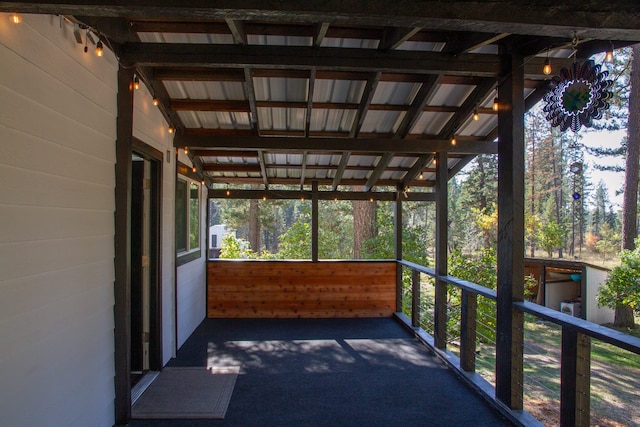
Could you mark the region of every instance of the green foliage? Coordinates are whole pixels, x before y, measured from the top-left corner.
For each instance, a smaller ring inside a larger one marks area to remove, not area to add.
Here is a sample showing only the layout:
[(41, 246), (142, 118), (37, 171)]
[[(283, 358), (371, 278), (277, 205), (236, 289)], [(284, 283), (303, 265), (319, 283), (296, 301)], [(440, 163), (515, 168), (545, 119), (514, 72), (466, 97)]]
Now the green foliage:
[(279, 250), (276, 256), (280, 259), (311, 259), (311, 229), (310, 218), (306, 215), (299, 218), (284, 234), (280, 235), (279, 242)]
[(241, 239), (237, 239), (231, 232), (222, 238), (220, 258), (233, 259), (238, 259), (249, 258), (249, 252), (252, 252), (246, 248), (248, 248), (248, 242)]
[(606, 306), (614, 309), (624, 305), (631, 307), (637, 313), (640, 309), (640, 249), (638, 245), (640, 241), (636, 240), (636, 248), (633, 250), (623, 250), (620, 254), (621, 260), (621, 264), (610, 271), (608, 279), (605, 283), (599, 290), (597, 296), (597, 301), (600, 306)]
[(563, 248), (565, 232), (564, 228), (552, 220), (540, 227), (538, 237), (538, 243), (541, 248), (546, 251), (550, 258), (554, 249)]
[[(464, 254), (459, 251), (453, 251), (449, 257), (449, 264), (448, 273), (453, 276), (495, 290), (497, 282), (496, 257), (495, 248), (485, 248), (475, 254)], [(496, 305), (494, 301), (478, 296), (477, 313), (477, 334), (479, 342), (488, 343), (495, 343), (496, 315)], [(448, 286), (448, 307), (449, 311), (448, 336), (457, 336), (461, 307), (461, 293), (459, 288)]]
[(621, 243), (621, 237), (619, 233), (615, 233), (612, 229), (609, 224), (605, 222), (600, 229), (600, 238), (595, 244), (595, 249), (598, 253), (602, 254), (605, 261), (613, 256), (617, 252), (620, 247)]

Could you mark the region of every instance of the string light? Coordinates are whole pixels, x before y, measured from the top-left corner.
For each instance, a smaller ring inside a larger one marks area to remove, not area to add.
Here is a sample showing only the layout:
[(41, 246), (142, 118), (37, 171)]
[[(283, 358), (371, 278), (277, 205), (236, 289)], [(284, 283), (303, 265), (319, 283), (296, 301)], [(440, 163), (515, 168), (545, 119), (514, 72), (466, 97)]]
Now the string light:
[(139, 90), (140, 86), (140, 82), (138, 77), (139, 76), (135, 75), (133, 81), (133, 87), (135, 90)]
[(228, 187), (226, 191), (226, 196), (230, 196), (231, 193)]
[(10, 22), (17, 25), (21, 23), (22, 23), (22, 18), (20, 14), (15, 13), (10, 15)]
[(266, 195), (263, 195), (262, 200), (264, 201), (268, 200), (267, 199)]
[(497, 97), (495, 97), (493, 102), (492, 109), (497, 112), (499, 109), (499, 105), (500, 107), (499, 101)]
[[(186, 145), (184, 148), (184, 154), (188, 154), (188, 148)], [(170, 129), (172, 129), (171, 127)]]
[(614, 62), (613, 43), (610, 43), (610, 49), (606, 51), (604, 59), (605, 64), (606, 63), (612, 63)]
[(552, 71), (552, 68), (550, 64), (549, 58), (546, 58), (543, 68), (543, 73), (546, 75), (550, 75)]
[(196, 173), (197, 170), (195, 166), (192, 167), (192, 172), (195, 173)]
[(547, 55), (544, 64), (543, 69), (543, 73), (546, 75), (550, 75), (552, 71), (552, 69), (549, 58), (549, 48), (547, 51)]
[(152, 102), (154, 106), (158, 106), (159, 105), (159, 101), (155, 96), (152, 101)]
[(421, 172), (419, 176), (420, 181), (421, 180), (424, 179), (424, 176), (422, 172)]
[[(95, 51), (96, 56), (101, 57), (102, 57), (104, 53), (104, 49), (103, 44), (101, 40), (98, 40)], [(134, 81), (134, 85), (135, 87), (135, 83)]]
[(456, 141), (455, 137), (452, 137), (450, 142), (452, 146), (455, 146), (456, 145)]
[[(169, 126), (167, 130), (169, 134), (173, 134), (175, 132), (175, 128), (174, 128), (171, 126)], [(188, 150), (186, 146), (185, 148), (185, 154), (189, 153), (188, 152)]]
[(473, 114), (473, 119), (474, 121), (478, 121), (479, 119), (479, 115), (477, 107), (476, 107)]

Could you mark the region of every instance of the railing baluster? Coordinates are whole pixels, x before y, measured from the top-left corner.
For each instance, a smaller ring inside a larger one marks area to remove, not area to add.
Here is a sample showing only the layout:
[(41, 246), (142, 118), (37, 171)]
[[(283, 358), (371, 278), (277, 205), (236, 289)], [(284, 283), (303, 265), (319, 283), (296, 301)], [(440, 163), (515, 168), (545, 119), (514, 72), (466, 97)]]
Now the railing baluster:
[(420, 272), (412, 268), (412, 327), (420, 327), (420, 301), (421, 297), (420, 288)]
[(476, 341), (477, 299), (477, 294), (472, 293), (463, 288), (462, 293), (461, 307), (460, 354), (460, 366), (464, 371), (475, 372)]
[(562, 327), (561, 379), (561, 391), (560, 426), (590, 426), (590, 349), (591, 338), (567, 326)]

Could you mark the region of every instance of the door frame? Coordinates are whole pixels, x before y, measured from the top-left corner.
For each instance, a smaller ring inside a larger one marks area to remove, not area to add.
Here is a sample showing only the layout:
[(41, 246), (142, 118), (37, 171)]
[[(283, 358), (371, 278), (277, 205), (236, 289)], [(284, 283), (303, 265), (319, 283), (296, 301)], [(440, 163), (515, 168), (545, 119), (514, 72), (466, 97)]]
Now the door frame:
[(163, 153), (134, 137), (132, 141), (132, 151), (150, 163), (150, 206), (149, 219), (150, 223), (149, 232), (149, 253), (150, 263), (149, 267), (150, 293), (149, 301), (150, 307), (149, 369), (158, 371), (162, 369), (163, 364), (162, 349), (162, 220), (162, 190), (163, 164), (164, 158)]

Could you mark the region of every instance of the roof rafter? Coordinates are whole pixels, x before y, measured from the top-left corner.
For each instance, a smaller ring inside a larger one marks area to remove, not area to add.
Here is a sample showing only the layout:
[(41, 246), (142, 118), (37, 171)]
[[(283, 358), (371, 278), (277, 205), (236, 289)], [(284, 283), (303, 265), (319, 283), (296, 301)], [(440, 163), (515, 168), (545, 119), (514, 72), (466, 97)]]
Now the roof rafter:
[(324, 151), (328, 150), (358, 152), (378, 152), (382, 154), (390, 152), (403, 153), (423, 153), (444, 152), (470, 154), (497, 154), (497, 145), (491, 141), (459, 141), (455, 146), (451, 146), (449, 139), (409, 139), (399, 141), (391, 145), (388, 140), (376, 138), (333, 138), (275, 137), (241, 136), (209, 136), (177, 134), (174, 138), (174, 147), (183, 147), (187, 146), (193, 149), (241, 150), (263, 150), (276, 151), (299, 150)]

